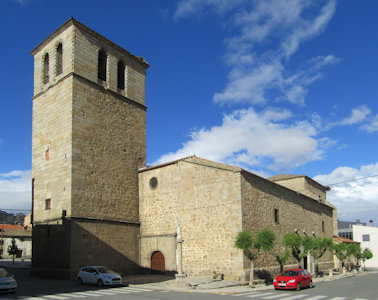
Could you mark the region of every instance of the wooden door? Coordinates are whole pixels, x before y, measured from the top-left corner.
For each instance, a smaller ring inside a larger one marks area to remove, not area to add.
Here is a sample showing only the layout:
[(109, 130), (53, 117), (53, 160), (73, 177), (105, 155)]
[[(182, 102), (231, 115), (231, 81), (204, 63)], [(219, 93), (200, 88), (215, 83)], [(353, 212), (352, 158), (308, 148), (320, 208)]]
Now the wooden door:
[(165, 262), (164, 255), (159, 251), (157, 251), (153, 253), (151, 257), (151, 269), (157, 271), (165, 271)]

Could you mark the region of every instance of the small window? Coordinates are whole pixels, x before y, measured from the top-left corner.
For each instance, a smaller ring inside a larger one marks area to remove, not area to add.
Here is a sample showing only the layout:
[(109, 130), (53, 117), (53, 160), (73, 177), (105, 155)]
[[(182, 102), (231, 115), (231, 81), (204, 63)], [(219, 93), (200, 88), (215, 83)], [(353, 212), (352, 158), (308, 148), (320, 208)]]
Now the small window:
[(62, 44), (60, 43), (57, 48), (56, 51), (56, 75), (58, 75), (62, 73), (63, 68), (62, 64), (63, 52)]
[(279, 209), (274, 209), (274, 220), (275, 224), (279, 224)]
[(158, 183), (158, 181), (156, 177), (152, 177), (149, 182), (150, 187), (153, 189), (157, 187)]
[(322, 221), (322, 232), (325, 232), (325, 223), (326, 222)]
[(370, 235), (368, 234), (364, 234), (366, 235), (362, 235), (362, 241), (366, 242), (369, 241), (370, 241)]
[(49, 149), (48, 148), (45, 152), (45, 159), (48, 160), (50, 159), (49, 153)]
[(117, 87), (120, 89), (124, 90), (125, 88), (125, 67), (124, 63), (120, 60), (119, 62), (118, 60), (117, 73)]
[(104, 81), (106, 81), (106, 77), (107, 61), (107, 55), (105, 51), (101, 49), (99, 52), (98, 57), (98, 78)]
[(49, 79), (49, 57), (48, 53), (46, 53), (43, 59), (43, 82), (44, 84), (48, 83)]
[(50, 210), (51, 208), (51, 199), (46, 199), (45, 202), (45, 210)]

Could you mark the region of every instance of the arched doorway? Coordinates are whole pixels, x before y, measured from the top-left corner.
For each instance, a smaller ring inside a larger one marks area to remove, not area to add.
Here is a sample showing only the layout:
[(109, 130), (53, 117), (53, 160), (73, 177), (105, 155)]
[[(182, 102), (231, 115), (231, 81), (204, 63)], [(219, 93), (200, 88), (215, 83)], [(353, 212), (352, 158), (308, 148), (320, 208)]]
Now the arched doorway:
[(159, 271), (164, 272), (165, 270), (165, 262), (164, 255), (159, 251), (157, 251), (153, 253), (151, 257), (151, 269), (155, 271)]

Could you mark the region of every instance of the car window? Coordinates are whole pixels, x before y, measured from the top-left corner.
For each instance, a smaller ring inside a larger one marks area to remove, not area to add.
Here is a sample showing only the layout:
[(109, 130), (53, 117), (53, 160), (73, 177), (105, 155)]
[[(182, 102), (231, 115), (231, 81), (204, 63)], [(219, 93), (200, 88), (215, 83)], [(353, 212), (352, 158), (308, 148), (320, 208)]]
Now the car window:
[(284, 271), (279, 275), (284, 276), (298, 276), (298, 273), (300, 272), (293, 270), (288, 270)]
[(97, 271), (93, 268), (88, 268), (88, 271), (87, 272), (93, 273), (97, 273)]
[(300, 275), (305, 275), (304, 270), (301, 270)]
[(101, 273), (110, 273), (108, 274), (116, 273), (110, 269), (106, 267), (100, 267), (99, 269), (98, 267), (98, 272)]
[(305, 275), (309, 276), (311, 274), (306, 270), (304, 270)]
[(11, 277), (9, 273), (4, 269), (0, 269), (0, 278)]

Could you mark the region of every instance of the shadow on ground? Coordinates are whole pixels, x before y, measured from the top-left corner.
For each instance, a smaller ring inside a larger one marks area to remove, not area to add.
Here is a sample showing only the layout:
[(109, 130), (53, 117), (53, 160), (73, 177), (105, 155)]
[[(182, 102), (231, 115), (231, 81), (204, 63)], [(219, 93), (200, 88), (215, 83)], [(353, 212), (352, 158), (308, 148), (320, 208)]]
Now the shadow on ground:
[[(14, 275), (18, 284), (18, 288), (16, 294), (6, 294), (4, 293), (0, 294), (0, 298), (16, 299), (20, 297), (30, 296), (28, 297), (36, 296), (60, 294), (76, 292), (93, 291), (101, 289), (95, 285), (80, 285), (74, 280), (60, 280), (30, 275), (30, 267), (27, 266), (7, 264), (5, 265), (0, 263), (0, 268), (4, 268), (8, 270), (9, 273)], [(123, 286), (127, 286), (130, 284), (134, 284), (157, 283), (173, 279), (175, 275), (157, 274), (140, 274), (123, 277)], [(106, 288), (111, 289), (111, 286)]]

